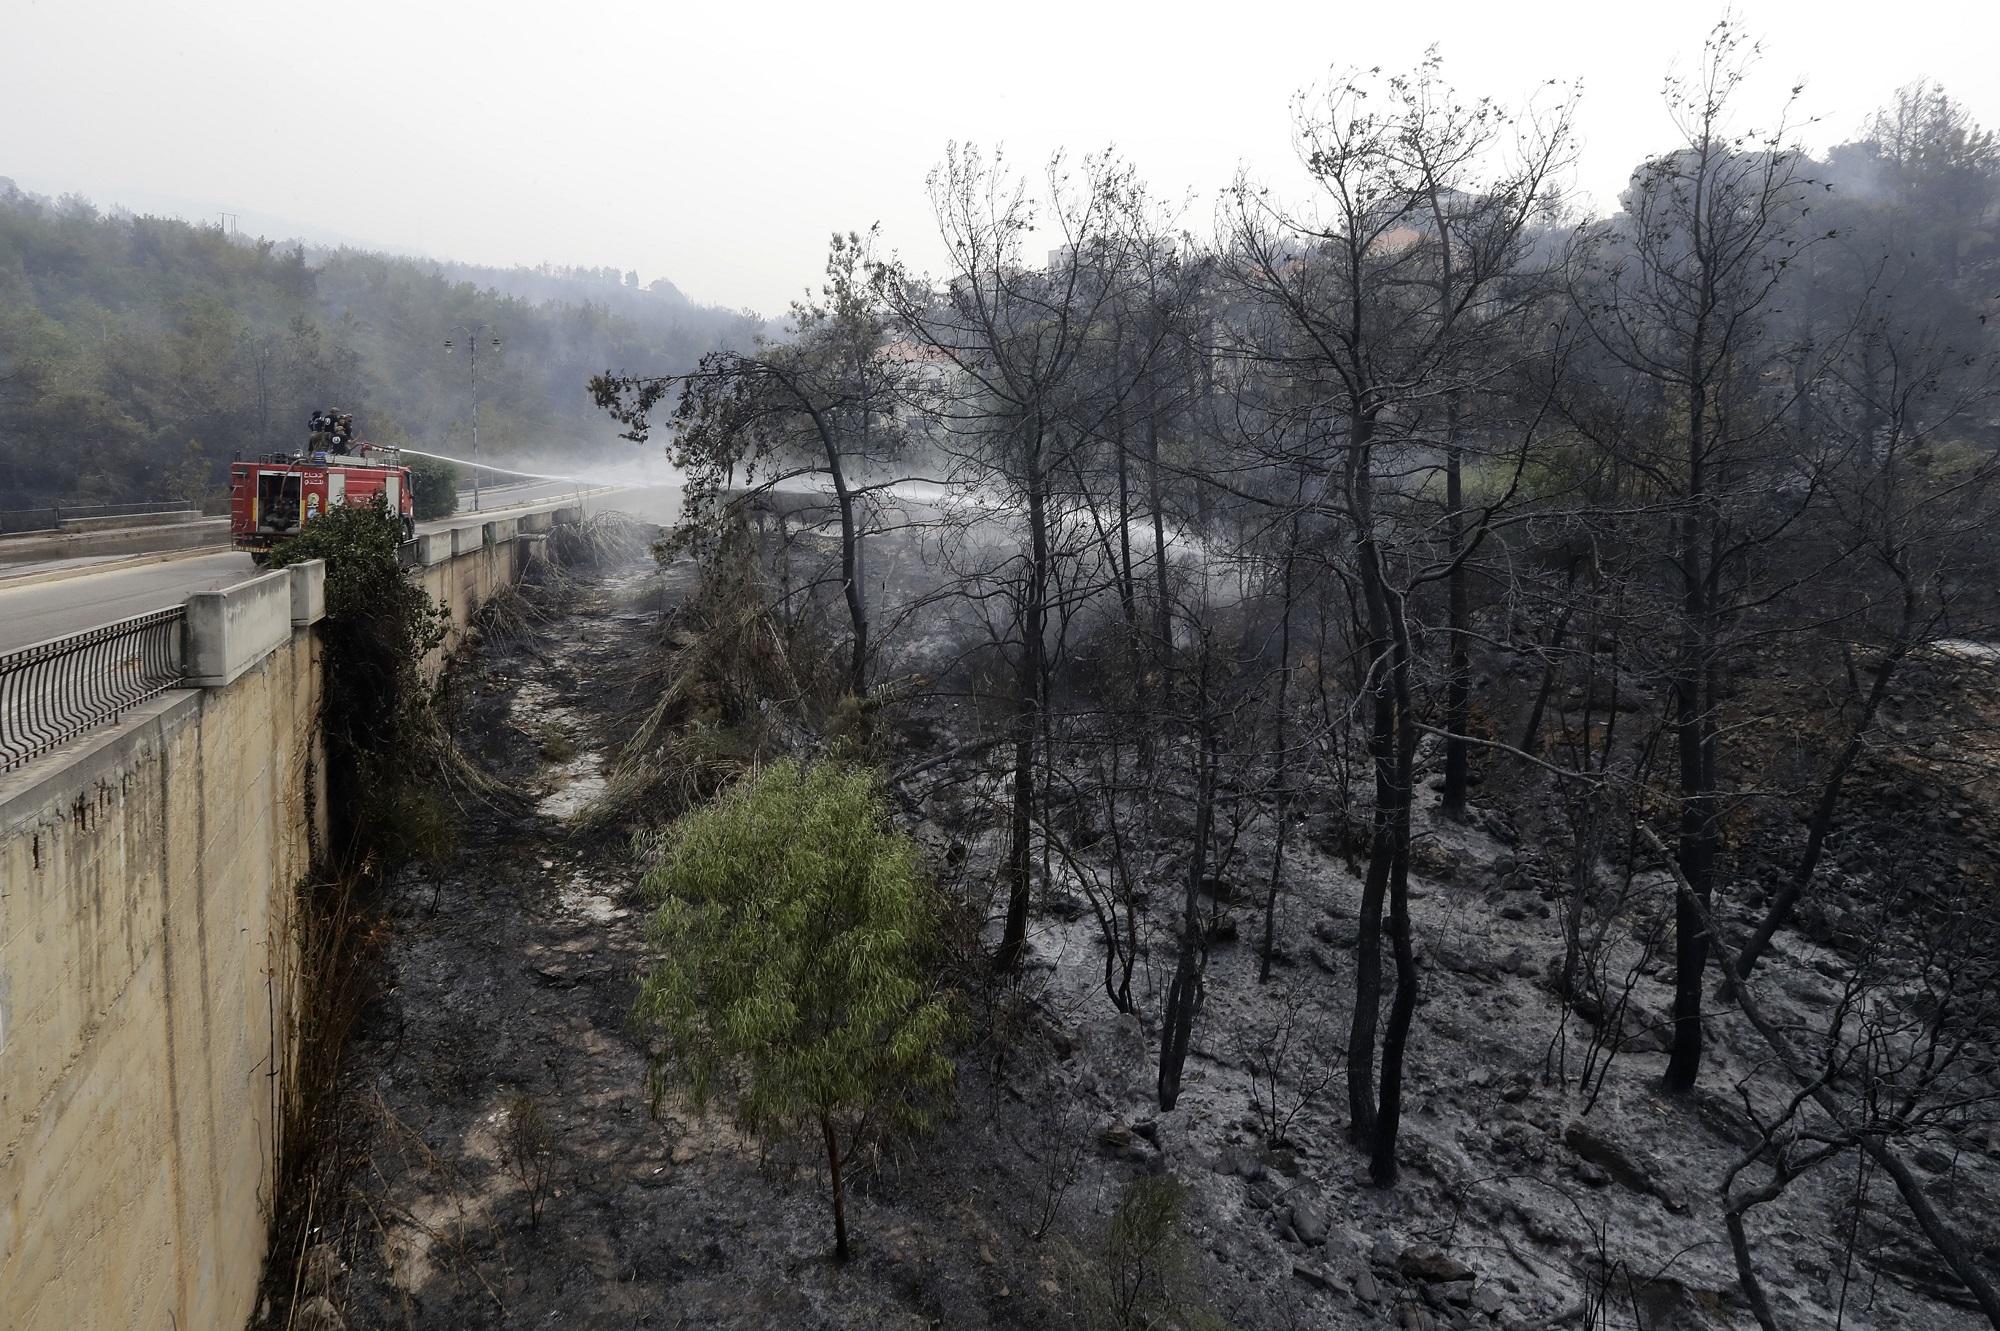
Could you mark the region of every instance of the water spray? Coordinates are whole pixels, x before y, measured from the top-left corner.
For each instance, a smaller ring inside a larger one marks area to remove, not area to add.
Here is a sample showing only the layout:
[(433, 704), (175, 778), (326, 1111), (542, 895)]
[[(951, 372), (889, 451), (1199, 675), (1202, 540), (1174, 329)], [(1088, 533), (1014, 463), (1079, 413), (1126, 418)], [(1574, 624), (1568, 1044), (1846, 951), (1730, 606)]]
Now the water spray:
[(474, 512), (479, 511), (477, 478), (480, 471), (526, 478), (530, 480), (554, 482), (575, 486), (580, 493), (584, 487), (615, 489), (630, 488), (630, 482), (611, 479), (542, 473), (472, 461), (440, 453), (409, 447), (400, 447), (399, 452), (426, 458), (430, 458), (472, 468), (474, 477)]
[(616, 488), (625, 483), (611, 480), (539, 473), (468, 460), (406, 446), (398, 446), (398, 452), (441, 460), (483, 471), (520, 476), (540, 480), (569, 483), (579, 485), (595, 485)]

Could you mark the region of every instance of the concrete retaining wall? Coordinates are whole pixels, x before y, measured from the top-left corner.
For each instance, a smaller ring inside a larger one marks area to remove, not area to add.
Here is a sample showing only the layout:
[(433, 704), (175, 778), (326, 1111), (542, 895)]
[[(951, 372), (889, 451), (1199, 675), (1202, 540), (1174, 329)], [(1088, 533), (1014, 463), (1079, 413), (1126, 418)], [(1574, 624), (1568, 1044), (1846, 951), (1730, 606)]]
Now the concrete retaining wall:
[(223, 1328), (243, 1325), (257, 1285), (271, 1211), (280, 1081), (293, 1009), (292, 887), (306, 871), (326, 808), (316, 722), (321, 674), (316, 631), (286, 625), (283, 641), (218, 689), (176, 690), (0, 782), (0, 1323), (25, 1328)]
[[(316, 563), (276, 572), (189, 600), (187, 663), (205, 687), (176, 690), (0, 779), (0, 1327), (203, 1331), (242, 1327), (252, 1312), (272, 1218), (282, 1095), (291, 1069), (297, 978), (294, 893), (326, 831), (318, 621), (324, 613), (324, 569)], [(512, 520), (427, 535), (417, 547), (423, 585), (450, 609), (454, 644), (477, 609), (520, 577), (535, 537), (514, 539)]]
[(579, 523), (585, 515), (584, 507), (564, 504), (506, 519), (463, 522), (418, 538), (414, 570), (430, 597), (447, 610), (450, 625), (444, 645), (426, 664), (435, 671), (456, 648), (472, 619), (492, 598), (520, 581), (542, 538), (556, 526)]
[(87, 533), (38, 533), (0, 536), (0, 567), (10, 564), (29, 563), (77, 557), (166, 552), (176, 550), (206, 548), (228, 549), (231, 540), (229, 519), (200, 519), (163, 528)]
[(434, 602), (444, 607), (450, 622), (444, 644), (426, 661), (426, 668), (435, 673), (458, 646), (471, 619), (495, 596), (519, 582), (529, 555), (529, 543), (512, 537), (496, 544), (484, 539), (492, 523), (471, 523), (429, 536), (419, 543), (419, 565), (413, 572)]

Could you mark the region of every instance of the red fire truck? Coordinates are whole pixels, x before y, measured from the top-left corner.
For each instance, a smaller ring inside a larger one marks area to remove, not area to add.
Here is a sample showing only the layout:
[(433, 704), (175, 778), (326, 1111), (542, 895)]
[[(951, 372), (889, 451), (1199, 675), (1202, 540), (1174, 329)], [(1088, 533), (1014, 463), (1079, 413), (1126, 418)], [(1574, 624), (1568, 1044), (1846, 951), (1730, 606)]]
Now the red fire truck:
[(414, 538), (415, 526), (410, 469), (401, 464), (397, 449), (365, 443), (339, 445), (341, 451), (316, 449), (294, 454), (272, 454), (262, 460), (234, 462), (231, 469), (231, 519), (234, 546), (249, 550), (255, 563), (264, 564), (270, 548), (333, 508), (381, 501), (401, 519), (406, 539)]

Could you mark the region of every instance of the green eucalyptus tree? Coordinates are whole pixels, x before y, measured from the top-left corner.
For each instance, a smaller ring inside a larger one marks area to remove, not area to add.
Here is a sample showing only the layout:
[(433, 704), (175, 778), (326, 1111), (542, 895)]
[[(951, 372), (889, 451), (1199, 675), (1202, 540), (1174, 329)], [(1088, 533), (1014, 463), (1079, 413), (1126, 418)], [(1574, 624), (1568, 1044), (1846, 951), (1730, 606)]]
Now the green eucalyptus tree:
[(843, 1169), (858, 1145), (886, 1131), (921, 1129), (954, 1076), (948, 1049), (953, 1009), (930, 975), (939, 926), (938, 904), (911, 839), (892, 828), (872, 774), (837, 764), (783, 761), (755, 773), (673, 827), (664, 857), (645, 882), (656, 907), (647, 932), (656, 960), (644, 981), (635, 1016), (663, 1039), (651, 1078), (656, 1099), (673, 1086), (686, 1087), (698, 1108), (724, 1089), (742, 1127), (767, 1141), (818, 1134), (827, 1159), (838, 1259), (849, 1256)]

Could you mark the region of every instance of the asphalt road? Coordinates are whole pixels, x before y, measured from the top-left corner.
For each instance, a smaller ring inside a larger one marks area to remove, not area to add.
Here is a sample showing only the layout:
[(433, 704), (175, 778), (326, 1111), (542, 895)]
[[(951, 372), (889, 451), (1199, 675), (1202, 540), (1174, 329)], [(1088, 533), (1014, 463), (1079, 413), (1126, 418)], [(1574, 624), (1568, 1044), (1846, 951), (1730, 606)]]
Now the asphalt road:
[(255, 571), (248, 552), (229, 551), (86, 575), (7, 590), (0, 584), (0, 653), (123, 618), (174, 605), (193, 592), (220, 589), (249, 578)]
[[(0, 653), (175, 604), (194, 592), (221, 589), (245, 580), (257, 572), (247, 552), (233, 550), (87, 574), (10, 589), (0, 580)], [(576, 487), (562, 483), (537, 484), (486, 493), (481, 512), (504, 517), (508, 507), (544, 502), (574, 493)], [(418, 525), (420, 532), (449, 527), (479, 516), (469, 512), (469, 493), (464, 510), (448, 519)]]

